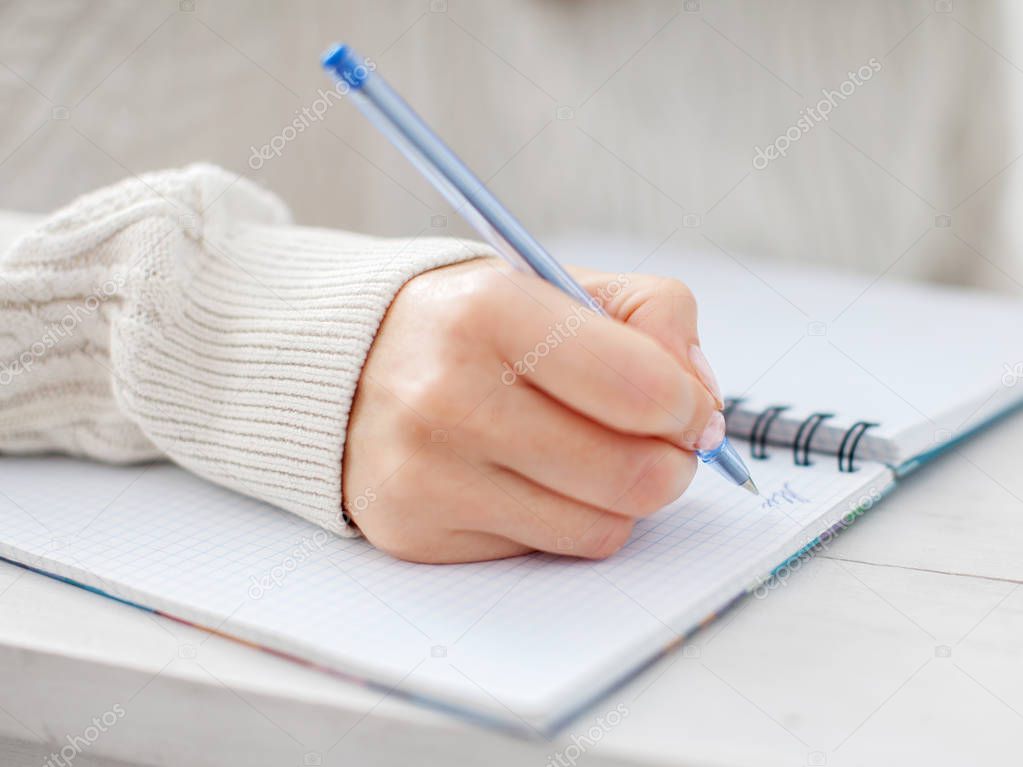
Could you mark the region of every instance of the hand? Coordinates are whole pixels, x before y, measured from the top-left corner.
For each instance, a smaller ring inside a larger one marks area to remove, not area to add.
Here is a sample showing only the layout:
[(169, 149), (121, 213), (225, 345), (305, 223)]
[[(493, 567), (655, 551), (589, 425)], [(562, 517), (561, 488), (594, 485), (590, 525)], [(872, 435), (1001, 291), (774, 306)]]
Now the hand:
[(693, 448), (716, 448), (724, 435), (720, 393), (698, 345), (695, 302), (687, 288), (677, 281), (639, 275), (614, 275), (578, 270), (573, 273), (616, 320), (583, 310), (556, 288), (488, 258), (427, 272), (410, 281), (399, 293), (384, 319), (364, 367), (350, 418), (342, 477), (346, 512), (373, 544), (399, 558), (434, 563), (496, 559), (538, 550), (591, 558), (607, 557), (625, 544), (637, 519), (648, 515), (682, 495), (697, 469)]

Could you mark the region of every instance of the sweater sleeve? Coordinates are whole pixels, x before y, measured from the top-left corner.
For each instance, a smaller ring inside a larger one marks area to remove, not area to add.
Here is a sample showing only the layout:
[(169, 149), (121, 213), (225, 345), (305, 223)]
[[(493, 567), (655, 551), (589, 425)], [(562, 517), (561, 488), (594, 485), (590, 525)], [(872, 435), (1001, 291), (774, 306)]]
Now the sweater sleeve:
[(295, 227), (280, 200), (248, 181), (209, 165), (151, 174), (96, 191), (33, 226), (0, 253), (0, 452), (15, 454), (57, 452), (120, 463), (166, 458), (212, 481), (288, 510), (337, 534), (354, 535), (341, 514), (341, 469), (347, 422), (360, 373), (382, 317), (402, 284), (425, 270), (486, 254), (484, 246), (453, 239), (384, 240), (337, 231)]

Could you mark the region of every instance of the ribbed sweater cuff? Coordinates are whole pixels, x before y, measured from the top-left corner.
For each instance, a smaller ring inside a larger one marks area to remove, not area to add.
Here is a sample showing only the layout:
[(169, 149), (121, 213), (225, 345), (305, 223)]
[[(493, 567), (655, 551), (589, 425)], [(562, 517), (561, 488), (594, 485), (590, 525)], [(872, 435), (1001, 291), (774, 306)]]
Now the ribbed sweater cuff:
[(288, 510), (340, 535), (357, 534), (343, 519), (341, 469), (348, 419), (360, 374), (382, 318), (397, 292), (408, 280), (429, 269), (491, 253), (483, 246), (449, 238), (381, 239), (330, 230), (250, 223), (232, 218), (199, 222), (193, 235), (172, 234), (144, 260), (145, 275), (134, 275), (130, 301), (112, 329), (112, 352), (119, 404), (161, 451), (185, 467), (220, 484)]

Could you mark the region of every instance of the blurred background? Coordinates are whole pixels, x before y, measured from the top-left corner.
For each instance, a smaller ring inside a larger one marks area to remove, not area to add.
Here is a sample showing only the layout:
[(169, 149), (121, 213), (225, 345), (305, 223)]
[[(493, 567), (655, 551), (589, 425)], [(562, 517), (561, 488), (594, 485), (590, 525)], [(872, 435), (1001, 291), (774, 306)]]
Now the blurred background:
[[(251, 177), (285, 198), (299, 223), (391, 235), (469, 233), (445, 203), (353, 109), (330, 92), (318, 55), (333, 41), (348, 42), (371, 61), (542, 240), (580, 235), (622, 244), (622, 269), (630, 269), (656, 248), (723, 251), (734, 258), (823, 263), (868, 273), (970, 284), (1023, 295), (1023, 229), (1019, 214), (1023, 183), (1023, 4), (1006, 0), (918, 0), (861, 2), (810, 0), (762, 3), (715, 0), (353, 0), (282, 2), (227, 0), (100, 1), (26, 0), (0, 3), (0, 208), (46, 213), (87, 190), (147, 171), (207, 160)], [(825, 118), (815, 108), (828, 93), (832, 106)]]

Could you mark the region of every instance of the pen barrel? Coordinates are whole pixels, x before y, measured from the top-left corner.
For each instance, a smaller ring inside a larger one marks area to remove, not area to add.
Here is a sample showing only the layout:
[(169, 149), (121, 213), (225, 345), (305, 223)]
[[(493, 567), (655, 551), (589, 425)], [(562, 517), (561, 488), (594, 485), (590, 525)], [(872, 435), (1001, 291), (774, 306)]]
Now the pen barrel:
[[(323, 57), (323, 64), (348, 85), (350, 98), (371, 123), (387, 137), (477, 231), (513, 266), (532, 272), (598, 314), (607, 317), (607, 312), (528, 232), (454, 153), (395, 91), (347, 46), (336, 46)], [(699, 458), (734, 483), (756, 492), (744, 463), (726, 438), (716, 450), (698, 452)]]
[(363, 68), (363, 76), (356, 82), (339, 72), (351, 86), (350, 97), (357, 107), (415, 166), (465, 219), (513, 266), (536, 275), (557, 287), (596, 313), (607, 316), (602, 307), (542, 246), (495, 197), (484, 184), (425, 123), (414, 111), (382, 78)]

